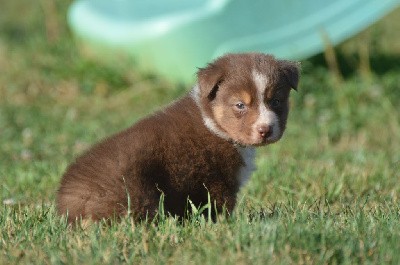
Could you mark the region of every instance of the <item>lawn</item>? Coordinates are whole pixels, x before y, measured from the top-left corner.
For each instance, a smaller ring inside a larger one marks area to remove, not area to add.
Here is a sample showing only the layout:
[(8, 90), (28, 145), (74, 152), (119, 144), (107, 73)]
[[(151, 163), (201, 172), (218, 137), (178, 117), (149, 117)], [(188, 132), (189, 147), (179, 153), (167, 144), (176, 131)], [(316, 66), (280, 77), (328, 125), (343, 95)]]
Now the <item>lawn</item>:
[(400, 264), (400, 34), (400, 9), (394, 12), (364, 32), (334, 49), (338, 66), (332, 65), (332, 56), (319, 55), (302, 62), (303, 68), (299, 91), (291, 94), (291, 112), (284, 138), (276, 144), (259, 149), (257, 156), (258, 169), (238, 197), (239, 204), (233, 216), (221, 216), (216, 223), (209, 222), (200, 215), (194, 215), (182, 224), (172, 217), (161, 215), (154, 221), (134, 223), (129, 216), (110, 225), (100, 223), (85, 227), (70, 228), (55, 212), (54, 200), (59, 180), (68, 163), (98, 140), (127, 126), (185, 93), (190, 87), (169, 82), (154, 74), (137, 72), (133, 63), (107, 64), (82, 56), (65, 22), (65, 12), (70, 1), (21, 1), (2, 1), (0, 15), (0, 201), (0, 264), (117, 264), (121, 263), (148, 264), (339, 264)]

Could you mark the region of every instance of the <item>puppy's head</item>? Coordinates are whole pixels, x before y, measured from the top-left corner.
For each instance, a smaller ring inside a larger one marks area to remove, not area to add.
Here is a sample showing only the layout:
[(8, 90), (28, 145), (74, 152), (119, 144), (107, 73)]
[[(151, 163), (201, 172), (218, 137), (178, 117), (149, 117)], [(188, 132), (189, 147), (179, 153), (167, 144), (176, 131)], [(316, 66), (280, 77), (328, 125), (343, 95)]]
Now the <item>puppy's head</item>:
[(205, 125), (213, 132), (223, 138), (245, 146), (251, 145), (255, 146), (264, 145), (275, 142), (281, 138), (286, 126), (289, 107), (288, 98), (291, 89), (297, 89), (299, 78), (299, 63), (276, 59), (272, 56), (259, 53), (245, 53), (243, 54), (229, 54), (219, 58), (198, 71), (198, 83), (194, 90), (195, 98), (201, 110)]

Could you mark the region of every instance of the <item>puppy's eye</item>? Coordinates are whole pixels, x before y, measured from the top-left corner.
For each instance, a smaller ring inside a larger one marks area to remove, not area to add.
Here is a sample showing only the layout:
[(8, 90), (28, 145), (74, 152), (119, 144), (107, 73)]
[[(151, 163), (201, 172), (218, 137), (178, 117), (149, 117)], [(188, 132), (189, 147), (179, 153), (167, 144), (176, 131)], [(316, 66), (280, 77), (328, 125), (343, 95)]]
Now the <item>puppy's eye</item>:
[(279, 99), (272, 99), (269, 104), (271, 106), (269, 107), (276, 108), (280, 107), (281, 103)]
[(246, 106), (245, 105), (245, 104), (241, 102), (237, 102), (239, 103), (236, 103), (235, 107), (240, 110), (244, 110)]

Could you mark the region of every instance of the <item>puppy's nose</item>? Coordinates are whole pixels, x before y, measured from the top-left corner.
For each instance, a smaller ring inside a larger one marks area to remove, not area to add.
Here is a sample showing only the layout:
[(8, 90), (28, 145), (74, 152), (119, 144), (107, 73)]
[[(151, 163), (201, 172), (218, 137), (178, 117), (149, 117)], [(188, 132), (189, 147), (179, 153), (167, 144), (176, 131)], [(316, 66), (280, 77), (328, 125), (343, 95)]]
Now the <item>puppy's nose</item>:
[(270, 137), (271, 136), (273, 131), (272, 126), (271, 126), (264, 124), (263, 125), (259, 125), (257, 128), (258, 131), (261, 137), (266, 138)]

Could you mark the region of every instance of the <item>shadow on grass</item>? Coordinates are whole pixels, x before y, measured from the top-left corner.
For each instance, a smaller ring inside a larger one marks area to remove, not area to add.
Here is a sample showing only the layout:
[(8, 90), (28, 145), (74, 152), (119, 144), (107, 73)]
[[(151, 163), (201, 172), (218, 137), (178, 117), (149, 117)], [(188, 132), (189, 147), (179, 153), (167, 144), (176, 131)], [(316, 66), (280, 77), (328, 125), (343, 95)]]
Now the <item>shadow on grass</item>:
[[(383, 75), (400, 70), (400, 54), (390, 54), (374, 53), (369, 55), (369, 65), (372, 73), (374, 73), (377, 75)], [(336, 51), (337, 60), (340, 71), (344, 78), (348, 78), (355, 75), (359, 72), (360, 56), (357, 54), (346, 54), (340, 51)], [(312, 57), (307, 60), (314, 66), (321, 66), (327, 68), (328, 66), (326, 62), (325, 58), (323, 54), (319, 54)]]

